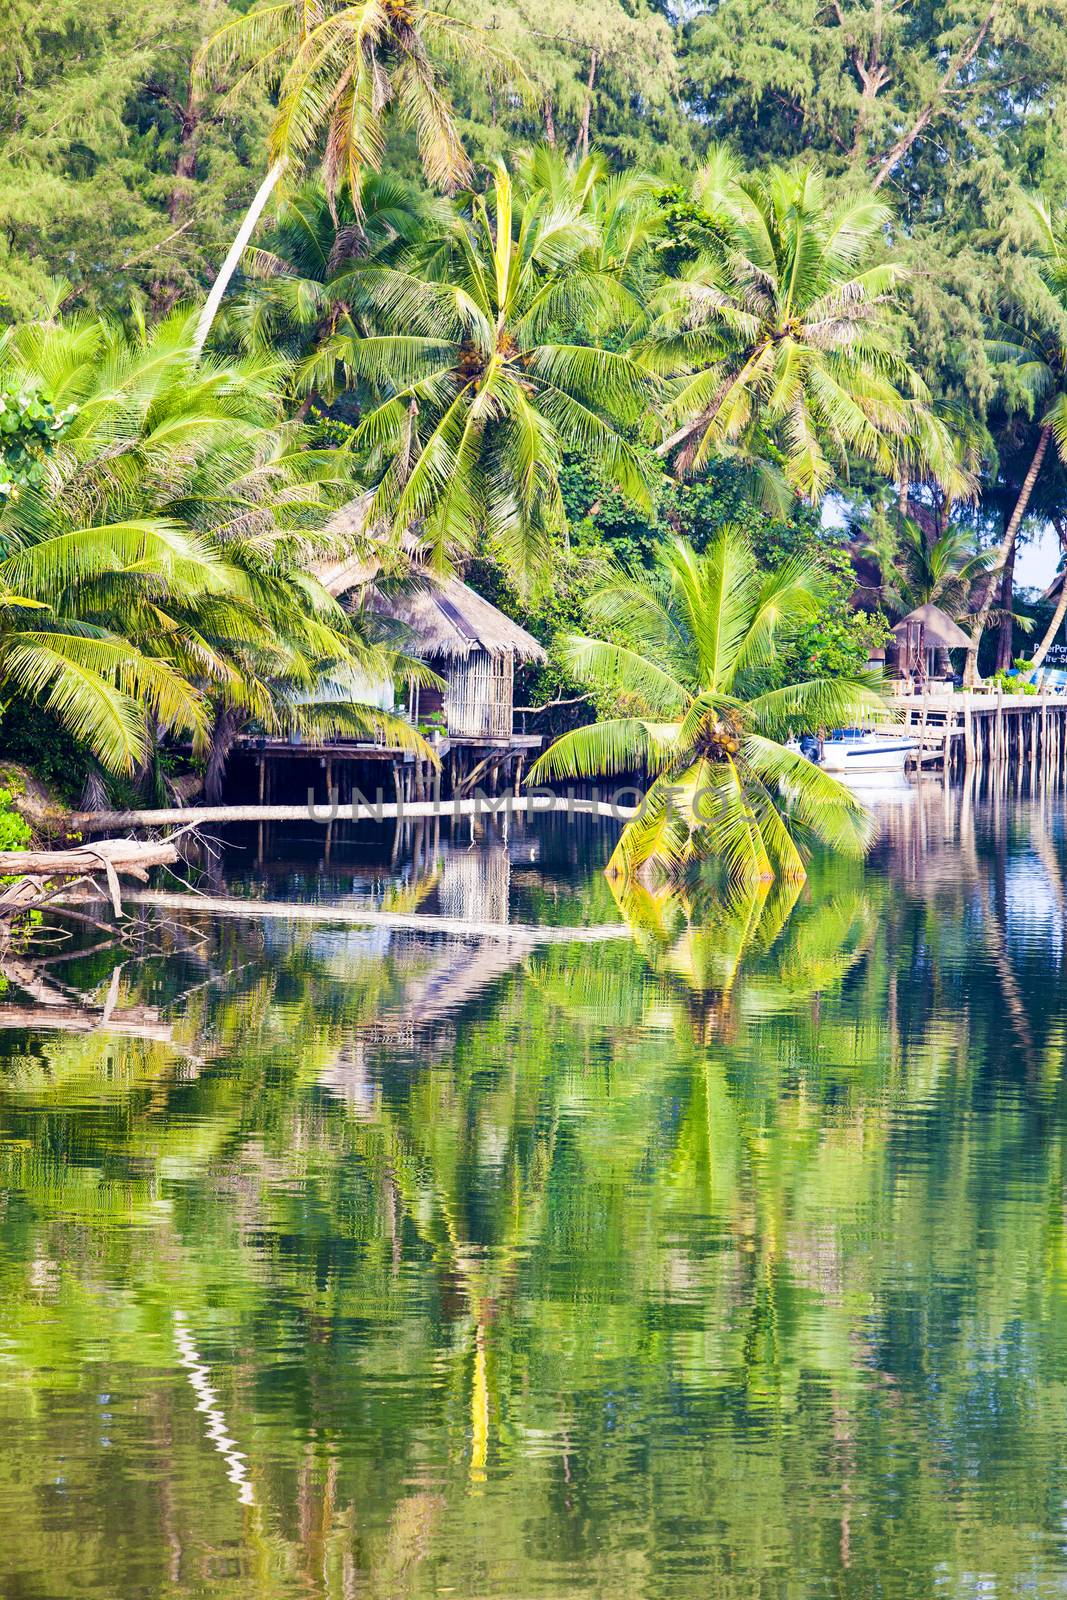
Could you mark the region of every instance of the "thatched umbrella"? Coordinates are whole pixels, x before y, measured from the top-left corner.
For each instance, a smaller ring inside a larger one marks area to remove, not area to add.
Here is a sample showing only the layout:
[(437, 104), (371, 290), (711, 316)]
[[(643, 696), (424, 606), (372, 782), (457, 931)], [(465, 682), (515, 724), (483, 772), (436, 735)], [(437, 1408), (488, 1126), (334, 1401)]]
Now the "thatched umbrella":
[(905, 651), (905, 666), (918, 665), (925, 676), (932, 669), (932, 657), (936, 651), (970, 647), (971, 639), (946, 612), (935, 604), (927, 603), (916, 608), (897, 623), (891, 631)]

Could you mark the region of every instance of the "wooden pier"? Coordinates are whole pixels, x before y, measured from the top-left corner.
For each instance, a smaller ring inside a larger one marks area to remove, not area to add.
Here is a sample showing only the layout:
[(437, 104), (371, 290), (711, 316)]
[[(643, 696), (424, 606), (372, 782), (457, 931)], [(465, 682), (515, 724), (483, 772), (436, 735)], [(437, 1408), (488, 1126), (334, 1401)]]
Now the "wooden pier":
[(1067, 695), (1048, 693), (1012, 695), (999, 691), (945, 691), (893, 698), (890, 705), (898, 721), (884, 728), (887, 733), (906, 731), (920, 742), (918, 764), (950, 772), (967, 770), (1062, 771), (1067, 753)]
[(413, 753), (384, 744), (341, 739), (329, 741), (282, 739), (248, 736), (237, 740), (232, 757), (238, 775), (236, 788), (254, 791), (261, 806), (293, 793), (312, 793), (325, 802), (335, 794), (347, 805), (357, 792), (376, 793), (384, 778), (399, 804), (465, 795), (479, 786), (494, 794), (503, 788), (520, 786), (527, 763), (535, 757), (543, 743), (541, 736), (514, 733), (505, 736), (439, 737), (432, 744), (440, 764), (439, 770)]

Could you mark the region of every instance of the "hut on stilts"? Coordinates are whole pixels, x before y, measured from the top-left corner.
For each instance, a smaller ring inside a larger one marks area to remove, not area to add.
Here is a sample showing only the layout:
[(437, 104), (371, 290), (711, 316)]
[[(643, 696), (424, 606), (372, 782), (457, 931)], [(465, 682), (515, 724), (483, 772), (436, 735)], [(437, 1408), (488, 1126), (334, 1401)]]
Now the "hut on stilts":
[(441, 759), (442, 774), (415, 753), (397, 749), (386, 739), (241, 737), (236, 753), (256, 762), (259, 801), (273, 801), (280, 771), (289, 790), (338, 794), (343, 805), (354, 792), (378, 792), (384, 769), (390, 769), (397, 800), (426, 799), (437, 791), (446, 797), (481, 785), (495, 791), (503, 780), (520, 782), (528, 759), (542, 745), (542, 736), (515, 731), (515, 673), (520, 666), (546, 660), (539, 641), (457, 577), (437, 574), (424, 565), (418, 541), (409, 538), (400, 553), (366, 529), (372, 495), (354, 499), (330, 520), (334, 552), (312, 565), (312, 574), (333, 598), (374, 618), (383, 641), (427, 666), (436, 683), (366, 679), (356, 671), (325, 674), (306, 702), (329, 705), (351, 701), (403, 714), (423, 732)]
[[(540, 736), (517, 732), (514, 725), (514, 684), (518, 667), (545, 661), (545, 650), (533, 636), (459, 578), (437, 574), (419, 563), (417, 543), (408, 541), (409, 570), (396, 578), (385, 573), (373, 553), (356, 555), (320, 567), (315, 573), (332, 596), (364, 606), (379, 618), (391, 643), (428, 666), (441, 681), (441, 686), (410, 685), (405, 711), (414, 725), (438, 734), (445, 749), (454, 791), (478, 779), (496, 784), (501, 777), (518, 778), (528, 757), (542, 742)], [(368, 502), (365, 497), (344, 508), (331, 526), (344, 537), (362, 532)]]
[(398, 626), (401, 643), (443, 679), (444, 689), (422, 687), (413, 690), (413, 720), (420, 722), (435, 715), (442, 715), (449, 739), (479, 742), (510, 739), (514, 731), (514, 679), (517, 665), (544, 661), (546, 653), (536, 639), (458, 578), (423, 575), (395, 590), (376, 590), (370, 606)]

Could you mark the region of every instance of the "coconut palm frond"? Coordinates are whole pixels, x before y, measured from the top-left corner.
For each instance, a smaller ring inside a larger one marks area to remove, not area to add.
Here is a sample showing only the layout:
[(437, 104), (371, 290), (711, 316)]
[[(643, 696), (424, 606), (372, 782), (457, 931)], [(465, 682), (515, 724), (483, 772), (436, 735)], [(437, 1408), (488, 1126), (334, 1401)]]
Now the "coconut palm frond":
[(858, 195), (833, 205), (815, 169), (772, 167), (755, 176), (721, 163), (710, 186), (702, 175), (695, 190), (718, 246), (659, 291), (656, 318), (641, 346), (641, 358), (654, 372), (687, 374), (670, 400), (668, 437), (661, 449), (683, 473), (698, 472), (714, 454), (737, 445), (750, 427), (758, 427), (780, 452), (784, 475), (797, 494), (818, 499), (851, 454), (886, 470), (903, 449), (939, 483), (952, 477), (952, 493), (965, 493), (972, 485), (953, 460), (948, 435), (936, 425), (922, 381), (900, 354), (894, 300), (905, 274), (899, 264), (880, 260), (886, 207), (871, 196)]
[(735, 885), (783, 876), (794, 882), (803, 877), (805, 842), (815, 839), (841, 850), (862, 850), (870, 839), (868, 814), (850, 792), (783, 742), (799, 731), (842, 726), (886, 708), (875, 679), (819, 679), (783, 687), (773, 682), (777, 644), (811, 614), (824, 580), (818, 565), (789, 562), (769, 577), (759, 573), (747, 535), (727, 528), (702, 555), (681, 539), (659, 551), (656, 571), (644, 580), (621, 577), (598, 597), (599, 615), (616, 626), (616, 638), (572, 640), (567, 665), (582, 681), (672, 717), (666, 726), (620, 716), (562, 736), (538, 759), (532, 778), (639, 774), (649, 783), (639, 814), (625, 825), (608, 869), (624, 876), (649, 869), (674, 877), (690, 860), (712, 855)]

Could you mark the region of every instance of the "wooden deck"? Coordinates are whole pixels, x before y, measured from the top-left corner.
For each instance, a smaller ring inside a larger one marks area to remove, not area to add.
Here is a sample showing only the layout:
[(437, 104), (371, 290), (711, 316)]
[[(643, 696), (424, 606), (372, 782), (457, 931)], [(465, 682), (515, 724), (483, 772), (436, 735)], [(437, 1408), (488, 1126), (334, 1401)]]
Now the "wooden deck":
[(922, 695), (894, 696), (890, 704), (895, 721), (883, 725), (886, 733), (906, 731), (920, 740), (920, 764), (947, 769), (977, 767), (1052, 767), (1062, 769), (1067, 751), (1067, 695), (1053, 693), (1009, 695), (1001, 691), (937, 691)]

